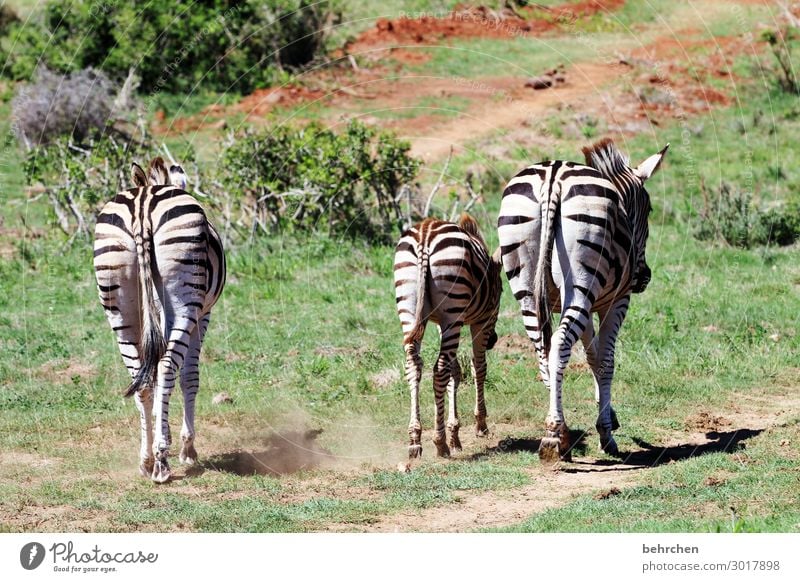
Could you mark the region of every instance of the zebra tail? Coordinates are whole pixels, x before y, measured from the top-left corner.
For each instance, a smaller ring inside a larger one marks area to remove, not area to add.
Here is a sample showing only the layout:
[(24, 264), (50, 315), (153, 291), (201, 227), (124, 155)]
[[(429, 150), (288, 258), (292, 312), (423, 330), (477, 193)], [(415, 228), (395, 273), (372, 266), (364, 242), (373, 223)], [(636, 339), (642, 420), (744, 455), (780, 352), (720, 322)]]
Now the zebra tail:
[(409, 337), (409, 341), (421, 341), (424, 331), (426, 322), (423, 315), (425, 299), (427, 292), (427, 282), (429, 266), (429, 256), (427, 247), (423, 242), (419, 242), (417, 247), (418, 265), (418, 276), (415, 315), (415, 321), (413, 330)]
[(142, 220), (141, 232), (137, 235), (137, 253), (142, 302), (142, 334), (140, 342), (139, 351), (141, 366), (137, 374), (124, 393), (124, 397), (129, 397), (147, 386), (155, 386), (157, 378), (158, 365), (166, 350), (166, 344), (160, 323), (160, 317), (154, 294), (154, 286), (152, 268), (152, 240), (151, 233), (146, 232), (145, 221)]
[(552, 189), (548, 189), (542, 205), (542, 224), (539, 254), (534, 281), (534, 294), (535, 312), (541, 336), (545, 354), (549, 354), (553, 331), (552, 318), (549, 302), (550, 261), (554, 245), (555, 233), (555, 221), (560, 204), (560, 187), (556, 183)]

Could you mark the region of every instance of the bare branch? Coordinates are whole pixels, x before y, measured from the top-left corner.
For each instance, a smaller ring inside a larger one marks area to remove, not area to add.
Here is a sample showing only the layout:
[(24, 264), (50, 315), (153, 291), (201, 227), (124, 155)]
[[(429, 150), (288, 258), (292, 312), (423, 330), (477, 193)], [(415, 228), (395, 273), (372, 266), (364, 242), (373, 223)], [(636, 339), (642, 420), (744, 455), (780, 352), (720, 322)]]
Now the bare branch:
[(49, 191), (49, 195), (57, 220), (59, 227), (65, 234), (70, 235), (72, 234), (69, 225), (69, 220), (67, 214), (64, 210), (63, 206), (53, 191)]
[(447, 171), (453, 155), (453, 146), (451, 146), (448, 157), (444, 165), (437, 181), (430, 193), (426, 202), (423, 213), (423, 217), (428, 217), (429, 215), (431, 203), (434, 197), (443, 184), (443, 179)]

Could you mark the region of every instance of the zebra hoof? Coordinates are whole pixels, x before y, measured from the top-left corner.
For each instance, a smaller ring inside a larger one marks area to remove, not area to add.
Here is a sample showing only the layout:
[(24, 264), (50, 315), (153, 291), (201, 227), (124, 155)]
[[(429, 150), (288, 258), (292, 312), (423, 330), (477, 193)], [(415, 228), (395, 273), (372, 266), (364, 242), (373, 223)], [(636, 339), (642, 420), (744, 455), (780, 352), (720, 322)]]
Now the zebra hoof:
[(451, 456), (449, 447), (446, 443), (442, 442), (443, 443), (435, 443), (437, 450), (437, 457), (448, 458)]
[(619, 450), (617, 445), (612, 436), (605, 443), (601, 438), (600, 446), (600, 450), (605, 453), (611, 456), (618, 457), (620, 456)]
[(168, 482), (171, 476), (170, 469), (166, 458), (164, 459), (155, 461), (153, 471), (151, 477), (152, 481), (156, 483), (162, 484)]
[(616, 414), (613, 408), (611, 408), (611, 431), (616, 430), (620, 428), (620, 425)]
[(489, 435), (489, 430), (486, 421), (485, 417), (481, 418), (476, 416), (476, 426), (475, 433), (477, 437), (484, 437)]
[(140, 475), (145, 478), (149, 478), (152, 474), (154, 466), (154, 458), (149, 458), (141, 461), (139, 468)]
[(554, 464), (560, 460), (560, 455), (559, 450), (560, 440), (555, 437), (546, 437), (542, 439), (538, 452), (541, 464), (550, 465)]
[(453, 451), (458, 452), (462, 451), (462, 445), (458, 436), (456, 435), (452, 435), (449, 444), (449, 448)]
[(419, 458), (422, 457), (422, 446), (419, 444), (413, 444), (408, 447), (409, 459)]
[(546, 431), (545, 436), (542, 440), (539, 451), (540, 460), (544, 463), (553, 463), (559, 460), (567, 462), (571, 462), (571, 448), (569, 430), (565, 422), (556, 423), (548, 421), (546, 425)]
[(184, 444), (179, 454), (179, 460), (181, 464), (185, 464), (189, 466), (194, 465), (197, 461), (198, 456), (196, 451), (192, 444)]

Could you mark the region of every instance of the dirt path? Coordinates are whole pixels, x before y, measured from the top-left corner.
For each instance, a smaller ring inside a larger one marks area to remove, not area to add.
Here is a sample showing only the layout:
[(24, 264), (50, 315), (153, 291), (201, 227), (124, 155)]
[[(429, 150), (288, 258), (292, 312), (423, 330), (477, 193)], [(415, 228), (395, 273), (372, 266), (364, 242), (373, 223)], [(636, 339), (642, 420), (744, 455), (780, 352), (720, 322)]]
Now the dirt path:
[[(735, 451), (740, 443), (784, 422), (800, 408), (800, 399), (788, 396), (773, 398), (745, 396), (721, 415), (700, 411), (685, 419), (686, 432), (669, 440), (662, 447), (643, 443), (619, 462), (591, 457), (581, 457), (570, 463), (560, 465), (552, 469), (536, 466), (530, 470), (531, 484), (509, 490), (478, 493), (471, 491), (458, 491), (459, 503), (435, 507), (421, 511), (405, 511), (385, 516), (376, 522), (356, 530), (369, 532), (464, 532), (479, 529), (506, 526), (521, 522), (538, 513), (565, 505), (577, 496), (592, 493), (601, 498), (619, 494), (623, 489), (641, 484), (652, 469), (663, 464), (695, 457), (705, 453)], [(354, 531), (352, 525), (334, 524), (327, 531)], [(589, 448), (595, 446), (595, 435), (589, 435), (586, 443)], [(533, 441), (524, 444), (524, 449), (535, 450), (537, 442)], [(500, 442), (495, 446), (502, 449), (504, 445)]]
[[(752, 45), (734, 37), (709, 38), (696, 28), (679, 28), (636, 48), (627, 57), (627, 65), (589, 55), (586, 61), (572, 63), (564, 72), (565, 82), (541, 91), (525, 87), (525, 76), (480, 77), (475, 79), (413, 74), (400, 67), (400, 63), (419, 63), (430, 56), (407, 47), (470, 34), (472, 25), (491, 32), (482, 18), (403, 19), (392, 25), (379, 25), (346, 49), (362, 62), (353, 69), (334, 68), (311, 71), (304, 78), (305, 86), (290, 85), (259, 90), (231, 106), (211, 105), (200, 114), (176, 119), (155, 130), (164, 133), (226, 128), (229, 118), (243, 115), (248, 124), (289, 123), (313, 109), (326, 124), (338, 125), (351, 118), (391, 129), (412, 143), (412, 154), (426, 163), (444, 159), (452, 148), (455, 156), (502, 130), (509, 131), (507, 143), (525, 147), (537, 139), (536, 127), (547, 117), (563, 111), (572, 112), (563, 117), (569, 133), (581, 138), (582, 122), (573, 123), (570, 117), (608, 121), (607, 126), (598, 126), (593, 130), (611, 136), (651, 131), (665, 119), (705, 113), (714, 106), (728, 104), (730, 96), (693, 77), (690, 70), (704, 70), (731, 83), (731, 93), (735, 93), (735, 82), (729, 69), (735, 55), (752, 50)], [(687, 26), (703, 20), (697, 12), (715, 14), (722, 3), (706, 1), (682, 10), (687, 13), (678, 20)], [(405, 28), (441, 24), (446, 20), (447, 27), (433, 36), (406, 35)], [(624, 2), (589, 3), (593, 11), (618, 9)], [(286, 119), (269, 115), (277, 108), (287, 111)], [(447, 117), (447, 103), (453, 103), (455, 117)], [(654, 75), (652, 65), (658, 62), (659, 73)], [(459, 102), (469, 104), (459, 112)]]
[(575, 496), (603, 490), (608, 494), (636, 483), (636, 474), (641, 467), (625, 465), (607, 466), (595, 466), (589, 461), (581, 459), (569, 473), (562, 471), (537, 471), (532, 484), (510, 490), (474, 495), (464, 492), (459, 493), (460, 503), (433, 508), (418, 513), (404, 512), (391, 515), (363, 529), (368, 532), (464, 532), (485, 528), (508, 526), (522, 521), (537, 513), (566, 504)]
[(622, 65), (587, 62), (573, 65), (566, 70), (566, 84), (540, 91), (524, 88), (522, 79), (514, 77), (489, 83), (500, 99), (485, 98), (454, 121), (432, 127), (428, 126), (422, 134), (414, 135), (402, 127), (398, 127), (399, 133), (412, 142), (412, 154), (424, 161), (431, 161), (445, 157), (453, 146), (455, 154), (462, 152), (465, 143), (502, 129), (517, 129), (536, 116), (560, 105), (570, 104), (599, 92), (600, 88), (615, 81), (630, 69)]

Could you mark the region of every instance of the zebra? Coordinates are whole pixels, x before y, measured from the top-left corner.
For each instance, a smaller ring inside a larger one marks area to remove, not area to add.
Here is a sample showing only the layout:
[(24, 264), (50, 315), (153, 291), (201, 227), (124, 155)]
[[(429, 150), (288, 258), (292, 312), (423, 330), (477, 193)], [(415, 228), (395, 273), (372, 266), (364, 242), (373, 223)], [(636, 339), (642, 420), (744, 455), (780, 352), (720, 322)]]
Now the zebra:
[[(457, 224), (429, 218), (405, 231), (396, 247), (394, 270), (396, 304), (404, 336), (406, 378), (411, 391), (411, 413), (408, 431), (410, 436), (409, 459), (422, 456), (419, 390), (423, 364), (420, 354), (420, 346), (428, 320), (437, 323), (441, 334), (440, 351), (433, 370), (436, 414), (433, 440), (439, 457), (448, 457), (451, 450), (461, 451), (456, 396), (461, 374), (457, 353), (462, 325), (469, 325), (472, 339), (472, 371), (476, 386), (476, 402), (474, 411), (477, 436), (484, 436), (488, 433), (484, 388), (486, 373), (485, 351), (493, 347), (498, 338), (495, 331), (502, 288), (499, 257), (499, 251), (490, 257), (475, 220), (464, 213)], [(447, 426), (450, 435), (449, 446), (445, 439), (444, 412), (444, 390), (448, 392), (449, 408)]]
[(210, 312), (223, 290), (226, 273), (225, 258), (220, 238), (200, 205), (186, 190), (186, 176), (181, 167), (173, 165), (168, 172), (162, 157), (151, 161), (148, 174), (135, 162), (130, 170), (134, 187), (119, 193), (103, 207), (97, 218), (94, 246), (94, 266), (100, 299), (109, 323), (116, 335), (119, 350), (132, 379), (123, 395), (134, 396), (141, 423), (140, 473), (158, 483), (166, 482), (170, 477), (168, 458), (171, 437), (168, 419), (169, 400), (178, 372), (184, 401), (180, 462), (191, 465), (196, 462), (194, 419), (195, 400), (199, 385), (199, 359), (202, 342), (210, 320)]
[[(643, 184), (659, 167), (670, 144), (633, 169), (611, 139), (604, 139), (583, 149), (585, 164), (556, 160), (530, 165), (511, 179), (504, 190), (498, 222), (503, 267), (515, 297), (519, 302), (526, 332), (534, 345), (543, 382), (550, 391), (549, 412), (546, 421), (546, 434), (538, 450), (542, 461), (570, 460), (570, 441), (562, 406), (562, 387), (563, 373), (575, 342), (581, 338), (593, 376), (598, 413), (596, 424), (602, 452), (618, 456), (618, 448), (611, 432), (620, 427), (611, 403), (611, 384), (614, 371), (615, 342), (629, 306), (631, 294), (644, 292), (652, 275), (645, 256), (651, 199)], [(560, 321), (553, 334), (551, 311), (561, 311)], [(595, 338), (593, 315), (596, 311), (599, 318), (599, 331)]]

